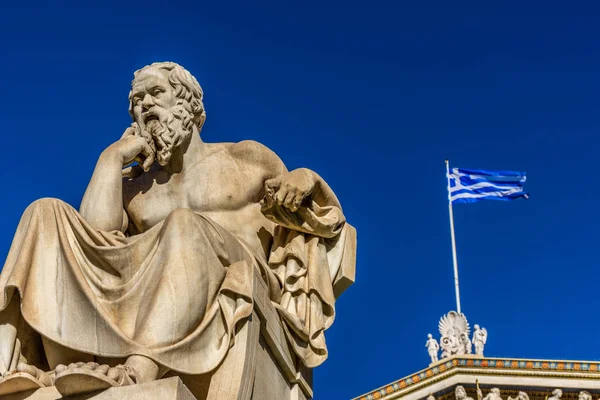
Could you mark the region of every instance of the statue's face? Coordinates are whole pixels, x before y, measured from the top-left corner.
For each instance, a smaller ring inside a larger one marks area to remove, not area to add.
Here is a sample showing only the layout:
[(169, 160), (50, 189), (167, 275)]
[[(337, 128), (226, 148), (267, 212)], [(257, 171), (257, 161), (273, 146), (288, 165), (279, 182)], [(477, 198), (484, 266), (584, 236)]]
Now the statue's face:
[(455, 391), (455, 397), (460, 400), (463, 399), (464, 399), (467, 397), (465, 389), (462, 386), (458, 386)]
[(143, 130), (151, 119), (166, 120), (166, 112), (176, 105), (177, 98), (169, 82), (165, 71), (153, 68), (148, 68), (139, 74), (135, 79), (132, 85), (132, 100), (134, 119), (139, 125)]
[(163, 166), (168, 164), (177, 148), (187, 139), (191, 137), (193, 126), (192, 115), (184, 106), (185, 100), (177, 97), (175, 90), (168, 80), (167, 71), (157, 68), (150, 67), (145, 69), (138, 74), (133, 82), (131, 96), (133, 116), (140, 129), (141, 133), (148, 141), (151, 147), (156, 150), (156, 160)]

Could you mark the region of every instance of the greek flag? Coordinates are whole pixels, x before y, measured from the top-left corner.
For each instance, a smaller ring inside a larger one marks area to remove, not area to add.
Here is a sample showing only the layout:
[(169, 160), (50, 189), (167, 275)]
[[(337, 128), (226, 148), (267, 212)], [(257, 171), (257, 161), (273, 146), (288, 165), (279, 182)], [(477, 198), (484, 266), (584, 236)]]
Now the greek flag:
[(523, 190), (523, 186), (526, 180), (526, 172), (504, 171), (474, 170), (457, 168), (452, 168), (448, 176), (448, 183), (449, 199), (451, 203), (471, 203), (486, 200), (513, 200), (521, 197), (528, 198), (528, 194)]

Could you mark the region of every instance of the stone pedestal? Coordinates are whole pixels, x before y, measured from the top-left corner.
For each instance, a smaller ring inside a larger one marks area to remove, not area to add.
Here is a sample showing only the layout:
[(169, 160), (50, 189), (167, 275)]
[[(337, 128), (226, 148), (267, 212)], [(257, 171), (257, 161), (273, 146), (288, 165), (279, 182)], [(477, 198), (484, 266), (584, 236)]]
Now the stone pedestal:
[(197, 400), (178, 377), (173, 377), (144, 384), (114, 388), (108, 389), (98, 393), (89, 393), (81, 395), (64, 397), (59, 394), (55, 387), (44, 388), (33, 392), (20, 393), (3, 397), (3, 400), (87, 400), (152, 400), (156, 399), (165, 400)]

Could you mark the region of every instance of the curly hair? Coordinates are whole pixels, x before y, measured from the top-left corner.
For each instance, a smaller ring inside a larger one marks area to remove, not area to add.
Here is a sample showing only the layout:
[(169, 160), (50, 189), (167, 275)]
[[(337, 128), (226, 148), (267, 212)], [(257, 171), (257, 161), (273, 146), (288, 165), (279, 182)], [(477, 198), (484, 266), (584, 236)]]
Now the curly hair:
[[(176, 96), (180, 99), (184, 100), (183, 105), (185, 109), (193, 115), (193, 121), (199, 131), (202, 127), (206, 118), (206, 114), (203, 103), (203, 91), (200, 85), (194, 76), (182, 66), (173, 62), (155, 62), (140, 69), (134, 72), (134, 82), (138, 75), (148, 69), (153, 68), (166, 71), (169, 82), (171, 86), (175, 91)], [(130, 90), (129, 97), (129, 113), (133, 118), (133, 110), (132, 93)]]

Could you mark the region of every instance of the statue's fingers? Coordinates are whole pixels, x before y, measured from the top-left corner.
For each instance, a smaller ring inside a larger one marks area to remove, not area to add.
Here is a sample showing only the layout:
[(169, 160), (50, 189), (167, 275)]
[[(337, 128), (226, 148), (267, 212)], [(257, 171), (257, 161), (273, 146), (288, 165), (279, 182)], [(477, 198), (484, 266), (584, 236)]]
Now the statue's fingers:
[(290, 190), (286, 196), (283, 203), (283, 206), (289, 209), (292, 209), (292, 207), (297, 196), (297, 192), (293, 190)]
[(264, 184), (266, 193), (269, 197), (274, 198), (275, 193), (278, 191), (281, 186), (281, 178), (279, 177), (278, 177), (266, 180)]
[(293, 212), (297, 211), (300, 207), (304, 199), (303, 196), (296, 196), (292, 204), (291, 209)]
[(124, 138), (130, 136), (135, 136), (139, 128), (137, 128), (137, 126), (135, 123), (133, 124), (125, 130), (121, 138)]
[(276, 201), (278, 205), (282, 205), (284, 202), (289, 192), (289, 189), (285, 187), (281, 187), (277, 192), (275, 196), (275, 201)]
[(265, 185), (265, 196), (271, 200), (273, 199), (275, 194), (275, 190), (271, 187), (269, 187)]
[(147, 172), (155, 161), (155, 153), (153, 152), (151, 152), (146, 158), (142, 164), (142, 167), (145, 172)]
[(147, 142), (143, 142), (143, 147), (141, 153), (144, 157), (143, 163), (141, 164), (143, 169), (143, 170), (147, 172), (155, 160), (155, 153)]

